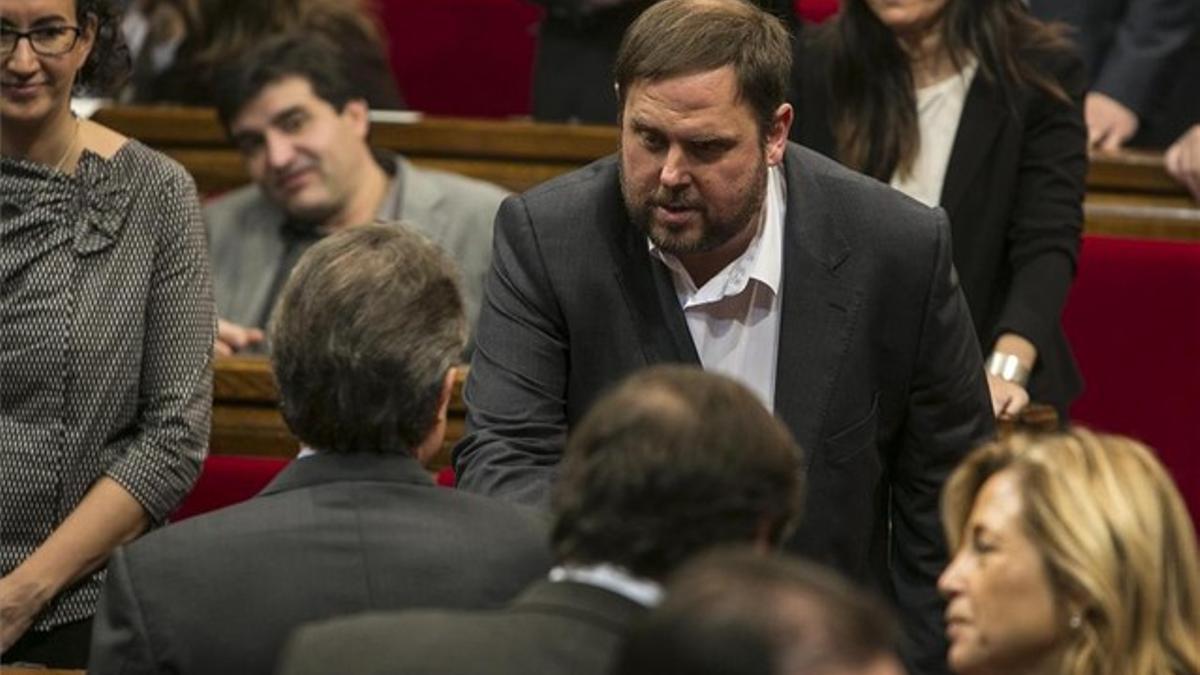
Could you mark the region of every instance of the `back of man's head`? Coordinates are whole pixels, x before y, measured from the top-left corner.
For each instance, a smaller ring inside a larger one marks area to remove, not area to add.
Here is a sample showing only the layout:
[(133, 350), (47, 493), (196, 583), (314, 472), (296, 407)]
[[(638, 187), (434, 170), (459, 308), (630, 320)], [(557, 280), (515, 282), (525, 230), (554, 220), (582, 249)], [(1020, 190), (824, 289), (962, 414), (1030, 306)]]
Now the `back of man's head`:
[(444, 382), (465, 343), (466, 325), (455, 267), (437, 245), (403, 224), (377, 224), (348, 228), (322, 239), (304, 254), (284, 287), (268, 327), (274, 371), (280, 390), (283, 416), (294, 434), (306, 445), (325, 452), (401, 452), (415, 448), (435, 426), (444, 400)]
[(643, 578), (661, 579), (693, 554), (715, 545), (734, 543), (777, 543), (797, 516), (801, 500), (800, 451), (787, 429), (766, 410), (752, 392), (728, 378), (686, 366), (659, 366), (636, 373), (599, 401), (575, 430), (565, 452), (554, 501), (555, 521), (551, 542), (560, 561), (572, 564), (613, 564)]
[(898, 675), (904, 672), (894, 652), (900, 630), (887, 608), (830, 571), (802, 561), (745, 550), (728, 550), (701, 556), (683, 568), (669, 583), (664, 601), (637, 628), (625, 644), (616, 671), (620, 675), (644, 675), (673, 672), (706, 675)]
[(357, 78), (350, 77), (345, 68), (345, 61), (337, 47), (321, 34), (297, 29), (271, 37), (229, 59), (215, 70), (213, 80), (213, 97), (218, 116), (227, 131), (241, 110), (254, 99), (268, 86), (290, 77), (297, 77), (307, 81), (315, 95), (340, 112), (350, 100), (366, 99), (366, 92), (356, 90)]

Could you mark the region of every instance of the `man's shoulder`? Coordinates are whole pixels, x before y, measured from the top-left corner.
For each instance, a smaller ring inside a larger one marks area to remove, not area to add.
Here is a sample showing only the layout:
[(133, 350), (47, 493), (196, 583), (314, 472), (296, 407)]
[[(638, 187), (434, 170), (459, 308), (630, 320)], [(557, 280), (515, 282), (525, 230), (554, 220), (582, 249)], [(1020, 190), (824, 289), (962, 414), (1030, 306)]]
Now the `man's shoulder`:
[(931, 208), (880, 181), (853, 170), (809, 148), (790, 142), (787, 154), (789, 190), (800, 189), (799, 200), (817, 200), (828, 217), (823, 223), (800, 223), (801, 226), (822, 224), (838, 230), (848, 238), (857, 239), (880, 237), (885, 238), (937, 237), (937, 227), (945, 227), (945, 215), (940, 209)]
[(614, 195), (613, 187), (618, 189), (614, 196), (620, 196), (618, 159), (616, 155), (609, 155), (582, 167), (532, 187), (520, 196), (529, 204), (560, 204), (564, 201), (575, 203), (580, 199), (607, 199)]
[(511, 193), (497, 184), (472, 177), (437, 169), (416, 166), (406, 161), (406, 168), (409, 176), (416, 176), (435, 183), (447, 192), (458, 193), (499, 200)]
[(211, 234), (225, 229), (261, 223), (274, 220), (280, 217), (281, 211), (271, 203), (256, 184), (252, 183), (225, 193), (206, 202), (203, 211), (203, 216)]

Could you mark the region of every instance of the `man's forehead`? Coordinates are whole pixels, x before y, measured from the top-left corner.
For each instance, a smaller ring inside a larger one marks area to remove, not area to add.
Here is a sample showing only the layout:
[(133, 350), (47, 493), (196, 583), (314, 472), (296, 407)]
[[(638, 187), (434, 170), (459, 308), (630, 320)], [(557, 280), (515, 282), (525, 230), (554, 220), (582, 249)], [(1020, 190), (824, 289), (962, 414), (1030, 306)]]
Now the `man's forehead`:
[(232, 132), (260, 130), (267, 126), (280, 115), (291, 110), (302, 109), (309, 109), (322, 105), (330, 105), (317, 96), (309, 80), (299, 75), (289, 75), (267, 84), (238, 111), (231, 124)]
[(741, 96), (732, 69), (726, 68), (686, 74), (668, 78), (634, 81), (627, 93), (622, 114), (622, 123), (634, 129), (652, 129), (662, 131), (671, 129), (718, 132), (724, 130), (731, 133), (744, 123), (753, 123), (755, 118), (753, 110)]

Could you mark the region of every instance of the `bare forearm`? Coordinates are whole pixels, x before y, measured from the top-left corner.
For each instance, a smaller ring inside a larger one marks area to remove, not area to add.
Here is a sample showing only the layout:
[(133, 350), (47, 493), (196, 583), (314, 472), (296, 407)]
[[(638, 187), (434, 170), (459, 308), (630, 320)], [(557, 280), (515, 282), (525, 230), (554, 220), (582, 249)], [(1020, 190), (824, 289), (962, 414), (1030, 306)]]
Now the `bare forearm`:
[(42, 545), (7, 577), (14, 583), (28, 584), (30, 589), (43, 604), (74, 582), (103, 565), (114, 548), (137, 537), (147, 527), (148, 518), (142, 506), (119, 484), (107, 477), (101, 477), (92, 487), (79, 504)]

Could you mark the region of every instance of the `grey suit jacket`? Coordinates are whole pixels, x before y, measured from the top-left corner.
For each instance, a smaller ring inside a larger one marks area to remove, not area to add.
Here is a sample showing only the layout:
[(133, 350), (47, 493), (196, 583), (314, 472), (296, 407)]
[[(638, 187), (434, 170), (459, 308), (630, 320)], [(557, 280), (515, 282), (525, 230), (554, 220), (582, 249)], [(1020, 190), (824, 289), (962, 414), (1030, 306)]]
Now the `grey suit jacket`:
[[(418, 168), (397, 156), (390, 190), (376, 217), (386, 220), (403, 219), (412, 223), (443, 248), (461, 269), (467, 315), (473, 328), (479, 310), (483, 283), (490, 262), (493, 219), (500, 203), (508, 193), (495, 185), (449, 173)], [(284, 269), (287, 243), (283, 231), (286, 214), (267, 198), (253, 183), (219, 198), (205, 208), (204, 215), (208, 228), (213, 267), (214, 294), (219, 316), (242, 325), (260, 327), (274, 304), (278, 277), (291, 269)]]
[(582, 583), (540, 581), (531, 586), (511, 606), (499, 611), (461, 612), (417, 611), (346, 618), (300, 628), (280, 658), (280, 674), (291, 675), (338, 673), (429, 675), (472, 675), (479, 672), (495, 675), (607, 675), (630, 626), (646, 612), (646, 608), (616, 593)]
[(107, 583), (95, 618), (89, 673), (271, 673), (278, 652), (291, 630), (302, 623), (370, 610), (440, 607), (465, 609), (502, 606), (549, 569), (551, 561), (542, 520), (500, 503), (437, 487), (414, 459), (402, 456), (351, 456), (319, 455), (293, 461), (261, 494), (244, 503), (173, 525), (118, 550), (109, 562)]
[[(910, 663), (916, 672), (934, 672), (945, 661), (941, 609), (934, 583), (946, 560), (938, 512), (939, 491), (947, 474), (974, 445), (991, 435), (993, 423), (978, 341), (952, 264), (947, 216), (793, 143), (786, 151), (787, 207), (775, 410), (803, 448), (808, 488), (803, 520), (787, 546), (895, 596), (924, 660)], [(453, 451), (461, 488), (529, 504), (545, 504), (567, 433), (604, 389), (638, 368), (659, 362), (700, 363), (666, 267), (649, 255), (645, 236), (628, 219), (621, 195), (615, 156), (506, 200), (497, 217), (493, 266), (478, 327), (476, 348), (466, 388), (467, 434)]]

